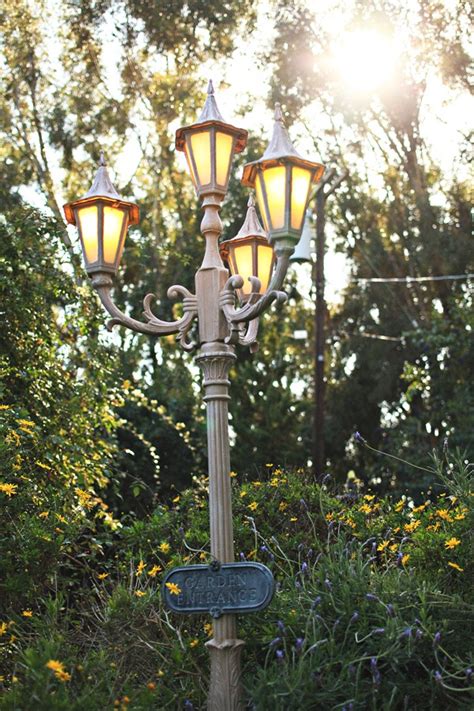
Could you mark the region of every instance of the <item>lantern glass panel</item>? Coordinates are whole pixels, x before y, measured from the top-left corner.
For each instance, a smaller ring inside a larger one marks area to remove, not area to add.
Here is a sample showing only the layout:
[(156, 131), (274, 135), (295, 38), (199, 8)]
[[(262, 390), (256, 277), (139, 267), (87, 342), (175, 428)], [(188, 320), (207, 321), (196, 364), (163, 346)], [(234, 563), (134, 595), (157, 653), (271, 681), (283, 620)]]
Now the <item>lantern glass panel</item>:
[(273, 257), (273, 248), (269, 245), (258, 245), (258, 275), (257, 275), (261, 282), (261, 286), (260, 293), (262, 294), (266, 292), (270, 280)]
[(248, 280), (249, 277), (254, 275), (253, 254), (253, 246), (250, 244), (239, 245), (234, 247), (234, 257), (236, 268), (236, 273), (243, 277), (244, 283), (241, 290), (243, 294), (250, 294), (251, 290), (251, 284)]
[(308, 195), (311, 179), (311, 171), (296, 166), (292, 166), (292, 178), (291, 201), (291, 227), (297, 230), (301, 229), (307, 203)]
[(120, 239), (122, 232), (123, 223), (126, 218), (126, 213), (122, 210), (109, 206), (104, 206), (103, 211), (103, 257), (105, 262), (113, 265), (115, 263), (120, 245)]
[(98, 208), (95, 204), (77, 209), (77, 218), (79, 222), (80, 232), (82, 240), (85, 259), (87, 264), (90, 264), (98, 261), (99, 252), (98, 249)]
[(193, 183), (195, 187), (197, 187), (197, 183), (195, 174), (192, 160), (189, 153), (189, 148), (187, 142), (185, 145), (185, 154), (188, 165)]
[(262, 182), (262, 173), (258, 173), (255, 185), (256, 191), (257, 200), (259, 208), (264, 224), (265, 230), (269, 233), (269, 227), (267, 217), (267, 213), (264, 199), (263, 195)]
[(285, 224), (286, 183), (286, 171), (285, 166), (276, 166), (278, 167), (268, 168), (262, 173), (266, 191), (266, 195), (268, 203), (268, 209), (271, 226), (273, 230), (284, 228)]
[(211, 183), (211, 148), (210, 131), (200, 131), (202, 132), (192, 133), (190, 137), (191, 147), (191, 152), (193, 156), (196, 167), (198, 183), (202, 186)]
[(232, 156), (233, 140), (233, 136), (218, 131), (216, 134), (216, 181), (219, 186), (226, 187), (229, 168)]

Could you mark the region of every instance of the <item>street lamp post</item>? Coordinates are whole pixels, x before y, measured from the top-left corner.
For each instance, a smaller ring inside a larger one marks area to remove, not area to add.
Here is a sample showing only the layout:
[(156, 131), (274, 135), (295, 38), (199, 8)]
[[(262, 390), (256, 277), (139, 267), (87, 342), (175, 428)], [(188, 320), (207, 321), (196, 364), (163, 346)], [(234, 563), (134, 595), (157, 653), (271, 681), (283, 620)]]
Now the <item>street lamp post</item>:
[[(236, 358), (234, 347), (238, 344), (255, 349), (260, 315), (274, 302), (284, 302), (287, 296), (281, 289), (291, 255), (300, 236), (311, 187), (322, 175), (324, 166), (301, 158), (292, 145), (284, 125), (280, 107), (276, 107), (273, 137), (262, 159), (245, 166), (242, 183), (256, 188), (258, 204), (265, 224), (266, 233), (262, 230), (251, 199), (244, 225), (238, 236), (224, 244), (224, 255), (230, 254), (231, 275), (222, 260), (218, 242), (222, 231), (219, 209), (227, 191), (233, 153), (242, 151), (246, 144), (247, 132), (225, 123), (217, 107), (211, 81), (206, 102), (198, 122), (176, 132), (176, 148), (185, 152), (192, 179), (204, 211), (201, 229), (205, 239), (205, 249), (203, 261), (195, 276), (195, 295), (179, 284), (168, 289), (168, 298), (183, 298), (183, 316), (171, 323), (158, 319), (151, 309), (153, 294), (144, 297), (144, 323), (120, 311), (111, 298), (112, 277), (117, 271), (128, 225), (138, 223), (138, 207), (121, 199), (109, 179), (103, 156), (93, 186), (85, 197), (65, 206), (66, 221), (78, 226), (87, 271), (104, 307), (112, 317), (107, 326), (122, 325), (136, 332), (160, 336), (177, 333), (177, 339), (186, 351), (197, 351), (196, 360), (203, 373), (204, 400), (207, 407), (207, 429), (211, 555), (218, 563), (234, 563), (228, 423), (229, 371)], [(222, 614), (213, 620), (213, 637), (207, 644), (212, 662), (208, 708), (214, 711), (234, 711), (243, 707), (240, 673), (240, 654), (244, 642), (237, 638), (236, 614)], [(194, 319), (199, 322), (196, 341), (189, 336)], [(237, 271), (246, 263), (248, 285)], [(250, 262), (238, 249), (250, 248)], [(268, 281), (268, 273), (275, 259), (273, 276)], [(274, 258), (264, 251), (273, 246)], [(269, 285), (262, 294), (262, 282)]]

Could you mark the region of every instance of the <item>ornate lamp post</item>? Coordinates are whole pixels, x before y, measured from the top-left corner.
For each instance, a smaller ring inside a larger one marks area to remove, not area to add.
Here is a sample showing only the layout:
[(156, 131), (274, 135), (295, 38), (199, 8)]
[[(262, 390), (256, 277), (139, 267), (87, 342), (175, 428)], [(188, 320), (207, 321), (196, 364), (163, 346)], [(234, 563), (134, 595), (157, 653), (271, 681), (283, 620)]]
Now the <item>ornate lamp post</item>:
[[(107, 326), (122, 325), (140, 333), (160, 335), (177, 334), (177, 339), (186, 351), (197, 351), (196, 360), (203, 372), (204, 400), (207, 406), (207, 425), (211, 551), (213, 559), (221, 563), (232, 563), (234, 559), (228, 426), (229, 370), (235, 359), (235, 344), (256, 348), (259, 316), (274, 302), (286, 302), (286, 294), (280, 291), (288, 267), (289, 259), (300, 236), (311, 183), (316, 182), (322, 174), (324, 166), (301, 159), (289, 140), (278, 104), (276, 109), (274, 134), (269, 147), (261, 160), (245, 166), (243, 183), (249, 185), (257, 184), (257, 198), (269, 235), (269, 242), (258, 221), (252, 200), (243, 228), (237, 237), (226, 243), (232, 276), (222, 262), (218, 242), (222, 229), (219, 210), (227, 189), (233, 153), (242, 151), (246, 144), (247, 132), (225, 123), (217, 108), (211, 81), (205, 106), (197, 123), (176, 132), (176, 148), (185, 152), (192, 179), (204, 210), (201, 231), (205, 239), (205, 251), (203, 261), (195, 276), (195, 295), (182, 286), (172, 286), (168, 291), (168, 298), (183, 297), (184, 315), (172, 323), (158, 319), (151, 310), (152, 293), (144, 297), (145, 323), (126, 315), (114, 304), (110, 293), (113, 285), (112, 276), (117, 270), (127, 226), (138, 222), (138, 207), (120, 199), (110, 181), (103, 159), (93, 186), (85, 198), (64, 206), (67, 221), (78, 225), (88, 274), (105, 308), (112, 317)], [(240, 678), (240, 654), (244, 642), (237, 638), (235, 614), (222, 614), (213, 620), (213, 637), (207, 644), (211, 658), (211, 675), (208, 708), (214, 711), (232, 711), (243, 708)], [(198, 335), (195, 341), (188, 336), (195, 318), (198, 322)], [(272, 276), (268, 279), (274, 256), (267, 253), (272, 244), (277, 262)], [(236, 294), (240, 290), (242, 306), (238, 309)], [(240, 252), (245, 247), (250, 247), (250, 257)], [(247, 281), (237, 272), (245, 268)]]

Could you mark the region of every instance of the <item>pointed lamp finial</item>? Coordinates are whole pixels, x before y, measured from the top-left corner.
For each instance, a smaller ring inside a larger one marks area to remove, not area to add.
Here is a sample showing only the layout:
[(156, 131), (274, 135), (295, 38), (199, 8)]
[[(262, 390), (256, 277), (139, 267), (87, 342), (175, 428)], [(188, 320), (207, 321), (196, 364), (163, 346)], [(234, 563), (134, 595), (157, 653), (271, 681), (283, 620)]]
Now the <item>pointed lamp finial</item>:
[(99, 162), (99, 166), (106, 166), (104, 151), (101, 148), (100, 153)]

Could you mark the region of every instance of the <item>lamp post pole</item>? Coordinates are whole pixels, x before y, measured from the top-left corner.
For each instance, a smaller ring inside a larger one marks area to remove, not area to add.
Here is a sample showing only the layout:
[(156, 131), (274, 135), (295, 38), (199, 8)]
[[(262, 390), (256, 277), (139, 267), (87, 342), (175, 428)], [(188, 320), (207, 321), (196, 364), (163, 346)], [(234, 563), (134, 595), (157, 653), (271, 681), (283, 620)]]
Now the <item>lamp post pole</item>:
[[(146, 295), (143, 302), (145, 321), (139, 321), (121, 311), (112, 300), (113, 275), (117, 272), (128, 225), (138, 223), (138, 206), (121, 199), (110, 181), (103, 156), (92, 188), (85, 197), (64, 206), (67, 221), (78, 226), (87, 271), (104, 307), (112, 317), (107, 326), (121, 325), (140, 333), (158, 336), (175, 334), (184, 351), (197, 351), (196, 360), (203, 373), (204, 399), (207, 411), (207, 427), (211, 555), (216, 566), (234, 563), (233, 520), (232, 516), (228, 425), (229, 371), (236, 358), (234, 347), (238, 344), (256, 351), (259, 317), (274, 302), (283, 303), (287, 296), (281, 290), (291, 255), (300, 236), (311, 187), (322, 176), (323, 166), (300, 157), (289, 139), (280, 109), (277, 104), (273, 136), (262, 159), (245, 165), (242, 183), (256, 188), (258, 203), (267, 230), (263, 232), (251, 198), (244, 224), (237, 237), (227, 241), (223, 254), (229, 254), (230, 273), (222, 261), (219, 240), (222, 230), (219, 209), (227, 191), (232, 155), (246, 147), (247, 132), (225, 123), (218, 110), (210, 82), (206, 104), (197, 122), (176, 132), (176, 148), (185, 152), (192, 179), (205, 212), (200, 227), (206, 241), (203, 261), (195, 276), (195, 295), (181, 285), (170, 286), (167, 297), (183, 299), (183, 317), (169, 323), (160, 319), (152, 311), (153, 294)], [(244, 642), (237, 638), (236, 616), (213, 606), (208, 610), (213, 617), (213, 638), (207, 642), (211, 664), (208, 705), (209, 711), (238, 711), (243, 708), (240, 656)], [(189, 335), (195, 319), (199, 322), (196, 340)]]

